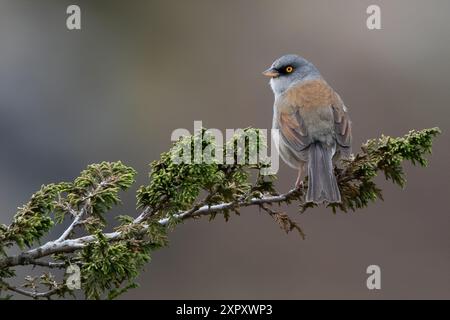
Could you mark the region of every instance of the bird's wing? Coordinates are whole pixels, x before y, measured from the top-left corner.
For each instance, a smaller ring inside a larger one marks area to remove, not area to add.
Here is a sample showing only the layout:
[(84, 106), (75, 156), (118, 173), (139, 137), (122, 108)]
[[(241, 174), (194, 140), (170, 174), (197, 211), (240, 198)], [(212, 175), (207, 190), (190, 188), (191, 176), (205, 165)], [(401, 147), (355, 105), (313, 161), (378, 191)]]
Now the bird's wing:
[(293, 113), (281, 112), (279, 114), (279, 127), (281, 135), (281, 139), (292, 149), (296, 151), (300, 152), (307, 148), (311, 142), (304, 124), (303, 120), (300, 115), (298, 108)]
[(351, 129), (351, 122), (346, 108), (342, 100), (338, 94), (334, 92), (333, 102), (331, 106), (332, 107), (334, 119), (336, 140), (339, 146), (343, 148), (351, 148), (351, 140), (352, 136)]
[(276, 109), (279, 114), (279, 120), (281, 136), (288, 146), (295, 151), (301, 151), (307, 148), (312, 142), (300, 112), (300, 108), (311, 109), (322, 106), (331, 106), (333, 96), (333, 92), (326, 82), (320, 79), (307, 81), (295, 85), (288, 89), (282, 97), (276, 101)]
[(278, 110), (278, 120), (282, 138), (292, 150), (301, 151), (308, 147), (311, 142), (312, 142), (300, 113), (300, 108), (308, 109), (326, 106), (330, 107), (333, 113), (335, 137), (339, 147), (346, 149), (350, 149), (351, 143), (351, 122), (346, 108), (338, 94), (323, 80), (311, 80), (295, 86), (287, 90), (284, 96), (276, 102), (276, 110)]

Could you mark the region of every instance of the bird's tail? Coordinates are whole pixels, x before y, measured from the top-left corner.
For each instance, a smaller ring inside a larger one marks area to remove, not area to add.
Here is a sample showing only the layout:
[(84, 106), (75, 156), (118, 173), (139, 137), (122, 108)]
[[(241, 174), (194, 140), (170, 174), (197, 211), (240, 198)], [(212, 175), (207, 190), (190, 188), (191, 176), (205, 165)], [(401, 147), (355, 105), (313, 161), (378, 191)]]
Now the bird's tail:
[(313, 202), (318, 204), (323, 202), (334, 203), (341, 203), (341, 197), (338, 185), (334, 173), (332, 161), (333, 153), (333, 149), (319, 142), (311, 144), (309, 148), (308, 175), (308, 188), (306, 198), (306, 202)]

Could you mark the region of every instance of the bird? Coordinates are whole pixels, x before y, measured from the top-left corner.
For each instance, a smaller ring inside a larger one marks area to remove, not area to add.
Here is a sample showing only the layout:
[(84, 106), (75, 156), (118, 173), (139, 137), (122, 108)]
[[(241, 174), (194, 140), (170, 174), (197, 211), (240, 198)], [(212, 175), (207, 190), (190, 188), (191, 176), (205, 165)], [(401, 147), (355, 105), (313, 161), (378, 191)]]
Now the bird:
[(341, 195), (333, 167), (342, 163), (342, 159), (349, 159), (351, 155), (352, 126), (348, 111), (341, 98), (324, 79), (317, 68), (310, 62), (303, 57), (293, 54), (289, 54), (276, 59), (268, 69), (262, 73), (266, 76), (271, 78), (269, 82), (274, 95), (273, 116), (272, 129), (275, 145), (283, 161), (291, 167), (299, 171), (294, 188), (302, 188), (304, 176), (308, 175), (308, 185), (305, 199), (307, 203), (312, 202), (317, 204), (326, 203), (342, 203)]

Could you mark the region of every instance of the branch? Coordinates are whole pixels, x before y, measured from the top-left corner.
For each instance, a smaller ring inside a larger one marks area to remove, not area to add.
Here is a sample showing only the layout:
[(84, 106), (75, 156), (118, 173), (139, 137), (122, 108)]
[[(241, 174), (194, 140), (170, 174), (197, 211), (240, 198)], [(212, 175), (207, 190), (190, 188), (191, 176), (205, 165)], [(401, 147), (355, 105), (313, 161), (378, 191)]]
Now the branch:
[(75, 227), (79, 225), (84, 211), (82, 208), (82, 211), (78, 214), (77, 214), (72, 222), (69, 226), (56, 241), (57, 242), (61, 242), (67, 239), (73, 231)]
[(9, 290), (17, 293), (34, 299), (45, 298), (49, 298), (53, 295), (57, 293), (59, 290), (59, 288), (52, 289), (45, 292), (33, 292), (21, 289), (7, 284), (6, 287)]
[(32, 259), (31, 258), (28, 262), (30, 265), (43, 267), (50, 268), (57, 268), (62, 269), (66, 267), (66, 263), (62, 262), (43, 261)]
[[(104, 215), (121, 201), (117, 193), (130, 187), (134, 181), (135, 171), (119, 162), (111, 163), (107, 162), (91, 165), (72, 183), (62, 183), (43, 186), (25, 206), (19, 208), (10, 226), (0, 225), (0, 290), (5, 289), (33, 298), (48, 298), (55, 294), (63, 296), (69, 291), (62, 292), (60, 287), (51, 287), (49, 291), (40, 293), (27, 291), (7, 284), (3, 279), (15, 276), (13, 267), (30, 265), (48, 268), (63, 268), (76, 260), (83, 274), (83, 289), (87, 298), (100, 298), (105, 291), (113, 298), (136, 284), (131, 283), (123, 288), (119, 287), (126, 281), (136, 278), (143, 266), (150, 258), (150, 252), (167, 245), (167, 231), (181, 221), (207, 216), (211, 219), (221, 213), (227, 221), (231, 212), (239, 213), (238, 208), (257, 207), (270, 215), (286, 233), (296, 229), (304, 239), (304, 234), (300, 226), (285, 213), (274, 210), (270, 206), (274, 204), (288, 204), (296, 202), (301, 212), (318, 205), (304, 202), (307, 183), (302, 187), (278, 195), (273, 185), (274, 176), (261, 176), (261, 170), (267, 168), (267, 164), (250, 165), (246, 164), (223, 165), (214, 163), (190, 164), (175, 164), (171, 159), (184, 148), (190, 151), (197, 139), (205, 139), (203, 130), (200, 135), (181, 138), (168, 153), (163, 153), (160, 160), (151, 164), (150, 184), (138, 189), (138, 206), (143, 211), (135, 218), (120, 215), (121, 225), (112, 232), (104, 232), (106, 221)], [(361, 152), (344, 162), (342, 168), (334, 168), (343, 202), (326, 204), (334, 211), (357, 210), (382, 197), (381, 189), (375, 184), (374, 179), (380, 171), (393, 183), (404, 186), (406, 180), (402, 165), (404, 159), (423, 166), (428, 165), (424, 155), (431, 152), (432, 139), (440, 132), (438, 128), (412, 131), (403, 137), (397, 138), (386, 137), (370, 140), (361, 147)], [(69, 213), (74, 219), (59, 238), (12, 256), (7, 255), (5, 249), (15, 244), (22, 248), (26, 245), (30, 247), (52, 228), (54, 223), (50, 213), (55, 213), (57, 220), (63, 221), (64, 215)], [(82, 224), (88, 235), (72, 239), (74, 229)], [(241, 137), (236, 136), (224, 146), (223, 150), (235, 145)], [(205, 149), (215, 145), (207, 138), (201, 143)], [(255, 129), (245, 129), (244, 134), (259, 132)], [(54, 261), (42, 261), (38, 259), (51, 256)], [(250, 182), (253, 171), (257, 173), (256, 181)], [(199, 200), (202, 191), (208, 193), (203, 200)], [(250, 146), (245, 146), (244, 153), (250, 154)], [(260, 147), (261, 142), (259, 138), (256, 150)]]
[[(39, 247), (22, 253), (18, 255), (0, 259), (0, 268), (11, 267), (21, 265), (35, 264), (36, 260), (53, 254), (62, 253), (71, 253), (81, 249), (90, 243), (97, 241), (95, 236), (90, 235), (73, 239), (50, 241)], [(189, 210), (175, 214), (173, 218), (181, 220), (185, 220), (201, 216), (211, 215), (218, 212), (245, 207), (254, 206), (260, 206), (264, 204), (272, 204), (285, 202), (301, 196), (303, 192), (297, 189), (293, 189), (284, 194), (273, 196), (266, 196), (259, 198), (254, 198), (248, 201), (243, 200), (236, 202), (223, 203), (215, 205), (205, 205), (194, 211)], [(111, 241), (117, 240), (121, 238), (121, 232), (104, 233), (105, 238)], [(163, 218), (158, 221), (160, 225), (164, 226), (168, 225), (170, 218)], [(145, 209), (133, 224), (137, 224), (141, 223), (141, 216), (149, 211)], [(144, 226), (145, 230), (148, 226)]]
[[(303, 195), (303, 191), (297, 189), (293, 189), (288, 192), (284, 194), (272, 196), (264, 196), (260, 198), (254, 198), (248, 201), (243, 200), (236, 202), (232, 202), (224, 203), (213, 205), (205, 205), (193, 211), (190, 210), (178, 213), (174, 217), (178, 219), (185, 220), (190, 218), (194, 218), (200, 216), (210, 215), (218, 212), (240, 208), (244, 207), (255, 206), (260, 206), (264, 204), (269, 204), (282, 203), (299, 197)], [(158, 221), (160, 224), (165, 225), (169, 222), (169, 218), (165, 218)]]

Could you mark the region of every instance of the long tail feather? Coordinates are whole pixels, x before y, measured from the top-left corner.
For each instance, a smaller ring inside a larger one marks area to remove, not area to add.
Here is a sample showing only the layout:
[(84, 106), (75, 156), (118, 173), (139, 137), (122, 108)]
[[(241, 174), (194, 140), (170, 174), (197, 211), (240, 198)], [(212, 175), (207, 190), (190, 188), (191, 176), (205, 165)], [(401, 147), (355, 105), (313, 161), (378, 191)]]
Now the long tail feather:
[(323, 202), (334, 203), (341, 203), (341, 197), (338, 185), (334, 173), (332, 161), (333, 153), (333, 148), (326, 146), (319, 142), (317, 142), (310, 145), (309, 150), (308, 175), (308, 188), (306, 198), (306, 202), (313, 202), (318, 204)]

